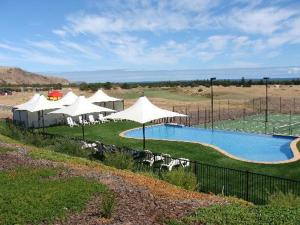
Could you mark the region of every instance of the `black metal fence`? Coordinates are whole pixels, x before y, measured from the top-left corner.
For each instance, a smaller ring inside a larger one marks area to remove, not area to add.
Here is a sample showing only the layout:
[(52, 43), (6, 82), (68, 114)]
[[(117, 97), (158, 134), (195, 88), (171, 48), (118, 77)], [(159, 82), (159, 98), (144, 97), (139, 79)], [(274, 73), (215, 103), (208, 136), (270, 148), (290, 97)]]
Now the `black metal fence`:
[[(267, 204), (270, 195), (280, 192), (285, 193), (292, 193), (300, 197), (300, 181), (261, 174), (252, 172), (217, 166), (195, 161), (183, 160), (184, 161), (188, 162), (189, 166), (185, 168), (195, 174), (199, 185), (198, 191), (202, 192), (218, 194), (226, 196), (233, 196), (258, 204)], [(136, 159), (138, 163), (143, 163), (143, 159), (158, 158), (155, 156), (161, 156), (161, 154), (144, 152), (128, 148), (118, 148), (112, 145), (103, 145), (106, 150), (104, 151), (122, 151), (131, 155)], [(164, 156), (164, 161), (153, 162), (153, 166), (147, 168), (154, 172), (161, 172), (160, 167), (161, 163), (167, 163), (167, 164), (173, 160), (181, 160), (183, 159), (173, 158)], [(146, 167), (142, 167), (143, 171)]]

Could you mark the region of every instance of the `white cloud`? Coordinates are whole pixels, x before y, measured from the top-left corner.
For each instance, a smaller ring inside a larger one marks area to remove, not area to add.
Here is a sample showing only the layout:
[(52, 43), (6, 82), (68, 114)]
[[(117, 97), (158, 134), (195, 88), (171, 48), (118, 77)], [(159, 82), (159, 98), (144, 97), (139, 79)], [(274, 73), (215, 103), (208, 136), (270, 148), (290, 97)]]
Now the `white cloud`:
[(52, 31), (53, 33), (61, 37), (65, 37), (67, 34), (68, 33), (64, 30), (60, 29), (56, 29)]
[(273, 7), (268, 7), (266, 8), (259, 8), (261, 9), (253, 8), (244, 8), (246, 9), (235, 8), (230, 14), (225, 17), (227, 17), (224, 21), (224, 23), (229, 23), (232, 27), (237, 28), (246, 33), (254, 33), (266, 35), (270, 35), (277, 31), (283, 30), (287, 25), (289, 19), (299, 13), (295, 10), (291, 9), (285, 9)]
[(44, 50), (56, 52), (62, 52), (61, 49), (60, 49), (54, 44), (48, 41), (27, 41), (31, 46), (39, 48)]
[(80, 44), (70, 41), (62, 41), (61, 43), (66, 47), (77, 51), (83, 54), (82, 56), (85, 57), (87, 57), (95, 59), (99, 59), (100, 57), (100, 55), (93, 51), (91, 48), (83, 46)]

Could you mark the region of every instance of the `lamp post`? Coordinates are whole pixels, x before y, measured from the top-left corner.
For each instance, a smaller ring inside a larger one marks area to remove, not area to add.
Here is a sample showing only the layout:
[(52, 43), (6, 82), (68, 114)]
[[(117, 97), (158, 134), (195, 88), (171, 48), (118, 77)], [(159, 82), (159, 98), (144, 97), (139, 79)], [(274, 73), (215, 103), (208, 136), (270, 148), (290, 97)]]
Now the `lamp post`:
[(265, 96), (266, 100), (264, 101), (266, 101), (265, 114), (265, 133), (267, 133), (267, 129), (268, 115), (268, 83), (269, 77), (265, 77), (263, 78), (265, 81), (265, 89), (266, 87), (265, 92)]
[(213, 100), (214, 102), (213, 93), (213, 81), (217, 79), (214, 77), (212, 78), (210, 78), (211, 95), (211, 116), (212, 120), (211, 127), (212, 131), (214, 128), (214, 115)]

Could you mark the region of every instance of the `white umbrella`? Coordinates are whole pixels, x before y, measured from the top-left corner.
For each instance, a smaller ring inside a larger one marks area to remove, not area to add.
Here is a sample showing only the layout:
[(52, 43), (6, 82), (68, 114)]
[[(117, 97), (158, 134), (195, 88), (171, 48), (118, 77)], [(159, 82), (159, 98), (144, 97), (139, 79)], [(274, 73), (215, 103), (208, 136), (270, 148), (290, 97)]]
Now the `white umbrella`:
[(87, 99), (92, 103), (100, 103), (104, 102), (102, 103), (110, 102), (121, 101), (121, 99), (116, 98), (109, 96), (100, 89), (98, 91), (93, 94), (93, 95), (88, 98)]
[(70, 105), (74, 103), (78, 97), (78, 96), (71, 91), (70, 91), (65, 95), (61, 98), (62, 99), (55, 101), (62, 106), (65, 106)]
[[(65, 114), (73, 117), (76, 116), (80, 116), (85, 115), (90, 113), (103, 112), (115, 112), (115, 110), (110, 109), (95, 105), (91, 103), (83, 96), (79, 96), (75, 102), (71, 105), (54, 111), (49, 113), (60, 114)], [(82, 128), (83, 138), (84, 140), (84, 123), (82, 123)]]
[(187, 115), (181, 114), (163, 109), (160, 108), (156, 106), (149, 101), (147, 97), (143, 96), (138, 99), (132, 106), (124, 110), (110, 115), (105, 118), (114, 119), (121, 119), (134, 121), (143, 124), (143, 147), (145, 150), (145, 123), (155, 120), (164, 118), (181, 117), (187, 117)]
[[(46, 99), (43, 95), (39, 95), (36, 99), (31, 102), (26, 104), (21, 107), (20, 107), (15, 110), (23, 110), (31, 112), (37, 112), (41, 111), (42, 112), (43, 124), (43, 133), (44, 131), (44, 110), (54, 109), (61, 108), (61, 106), (54, 101), (50, 101)], [(40, 116), (39, 119), (40, 121)]]

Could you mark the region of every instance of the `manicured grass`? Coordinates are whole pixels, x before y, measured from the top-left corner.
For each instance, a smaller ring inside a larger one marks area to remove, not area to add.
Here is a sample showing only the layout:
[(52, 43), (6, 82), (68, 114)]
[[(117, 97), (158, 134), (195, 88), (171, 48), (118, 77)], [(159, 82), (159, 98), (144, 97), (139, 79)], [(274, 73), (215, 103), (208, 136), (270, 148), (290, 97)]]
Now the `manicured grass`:
[(289, 208), (269, 206), (243, 206), (236, 204), (231, 205), (221, 205), (213, 206), (206, 208), (200, 208), (195, 215), (184, 218), (180, 220), (175, 220), (168, 223), (170, 225), (192, 225), (196, 224), (215, 225), (276, 225), (298, 225), (300, 220), (300, 208)]
[[(226, 167), (239, 169), (266, 174), (300, 180), (300, 162), (288, 163), (289, 164), (268, 165), (249, 163), (236, 160), (227, 157), (213, 149), (199, 144), (178, 142), (159, 141), (147, 140), (146, 144), (146, 148), (154, 152), (163, 153), (168, 153), (175, 157), (184, 157), (192, 160), (196, 160), (204, 163)], [(114, 144), (118, 146), (125, 146), (137, 149), (142, 150), (142, 140), (138, 140), (125, 138), (118, 136), (121, 132), (132, 128), (140, 126), (140, 124), (129, 122), (116, 122), (114, 123), (107, 123), (99, 125), (86, 126), (85, 132), (87, 139), (94, 140), (99, 140), (107, 144)], [(80, 127), (72, 128), (65, 126), (59, 126), (55, 127), (47, 128), (47, 132), (60, 135), (80, 137), (82, 136), (81, 129)]]
[(17, 224), (40, 224), (43, 222), (50, 223), (57, 218), (63, 218), (69, 213), (82, 210), (87, 202), (91, 199), (92, 195), (97, 193), (106, 191), (106, 187), (103, 185), (93, 181), (81, 177), (63, 178), (52, 177), (58, 174), (59, 170), (57, 169), (37, 169), (19, 168), (19, 169), (0, 172), (0, 223), (4, 225)]

